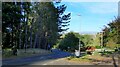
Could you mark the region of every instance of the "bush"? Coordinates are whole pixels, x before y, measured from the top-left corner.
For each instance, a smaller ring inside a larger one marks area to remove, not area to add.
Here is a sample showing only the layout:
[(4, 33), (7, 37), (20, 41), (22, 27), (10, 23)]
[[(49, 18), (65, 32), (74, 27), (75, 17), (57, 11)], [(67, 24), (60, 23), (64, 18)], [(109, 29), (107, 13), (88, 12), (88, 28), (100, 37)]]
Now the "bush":
[(81, 49), (80, 47), (80, 51), (86, 51), (86, 47), (82, 47)]
[(13, 53), (11, 49), (3, 49), (2, 52), (2, 56), (4, 57), (8, 57), (12, 56)]
[(80, 39), (73, 34), (75, 33), (69, 33), (67, 34), (66, 34), (64, 39), (60, 42), (59, 47), (60, 49), (68, 51), (72, 51), (76, 49), (76, 45), (78, 49), (79, 40)]
[(96, 49), (101, 49), (101, 46), (96, 46), (95, 45)]
[(87, 54), (92, 55), (92, 51), (87, 51)]
[(92, 46), (87, 46), (86, 48), (87, 54), (92, 55), (93, 51), (95, 51), (96, 48)]
[(66, 58), (69, 60), (70, 60), (74, 58), (74, 56), (71, 56)]

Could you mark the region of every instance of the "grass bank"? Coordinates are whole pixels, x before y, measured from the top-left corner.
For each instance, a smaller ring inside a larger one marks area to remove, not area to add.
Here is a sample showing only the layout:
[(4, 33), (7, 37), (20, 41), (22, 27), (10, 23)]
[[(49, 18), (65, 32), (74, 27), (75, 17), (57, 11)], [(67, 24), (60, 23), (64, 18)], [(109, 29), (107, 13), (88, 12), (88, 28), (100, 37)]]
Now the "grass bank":
[[(80, 64), (85, 63), (88, 64), (86, 63), (95, 64), (112, 64), (113, 62), (112, 57), (110, 56), (102, 56), (101, 53), (97, 52), (95, 52), (91, 55), (89, 55), (87, 54), (81, 57), (77, 58), (74, 56), (67, 57), (66, 60), (68, 60), (69, 62), (73, 62), (82, 63)], [(118, 60), (118, 58), (114, 58), (117, 60)], [(109, 53), (109, 55), (110, 55), (110, 54)]]
[(12, 54), (12, 50), (10, 49), (5, 49), (3, 50), (2, 51), (2, 58), (5, 59), (9, 59), (14, 58), (12, 59), (17, 58), (28, 57), (32, 56), (41, 55), (46, 55), (52, 53), (50, 51), (42, 49), (25, 49), (27, 50), (23, 49), (18, 49), (17, 54), (17, 56), (16, 56)]

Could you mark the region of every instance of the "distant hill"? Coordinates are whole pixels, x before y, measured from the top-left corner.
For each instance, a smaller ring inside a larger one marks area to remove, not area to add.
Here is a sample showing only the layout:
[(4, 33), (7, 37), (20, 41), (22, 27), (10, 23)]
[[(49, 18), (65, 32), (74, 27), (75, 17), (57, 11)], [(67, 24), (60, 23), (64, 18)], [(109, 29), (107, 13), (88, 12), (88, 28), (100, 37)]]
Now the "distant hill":
[(97, 32), (80, 32), (80, 34), (84, 34), (82, 35), (86, 34), (93, 35), (97, 34)]

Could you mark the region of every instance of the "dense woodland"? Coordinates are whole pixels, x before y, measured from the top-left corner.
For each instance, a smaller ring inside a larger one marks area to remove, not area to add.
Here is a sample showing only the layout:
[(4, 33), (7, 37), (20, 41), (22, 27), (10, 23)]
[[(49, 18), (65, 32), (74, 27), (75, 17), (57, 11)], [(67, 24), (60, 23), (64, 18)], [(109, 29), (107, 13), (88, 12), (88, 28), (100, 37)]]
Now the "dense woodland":
[(55, 44), (61, 35), (61, 33), (69, 29), (70, 28), (66, 28), (67, 25), (68, 27), (70, 20), (71, 13), (66, 14), (64, 13), (67, 7), (68, 6), (62, 5), (57, 5), (60, 3), (46, 2), (2, 2), (2, 48), (12, 48), (13, 46), (17, 48), (17, 49), (21, 49), (34, 48), (48, 49), (48, 46), (51, 47)]

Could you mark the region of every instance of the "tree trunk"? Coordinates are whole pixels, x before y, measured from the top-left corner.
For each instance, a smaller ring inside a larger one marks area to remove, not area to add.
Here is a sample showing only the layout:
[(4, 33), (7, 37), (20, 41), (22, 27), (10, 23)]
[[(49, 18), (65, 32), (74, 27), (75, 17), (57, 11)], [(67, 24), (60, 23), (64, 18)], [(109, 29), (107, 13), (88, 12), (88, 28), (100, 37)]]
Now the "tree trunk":
[(19, 49), (21, 49), (21, 26), (20, 24), (20, 28), (19, 33), (20, 31), (19, 36)]
[(30, 48), (32, 48), (32, 32), (30, 32)]
[(24, 47), (26, 53), (26, 49), (27, 39), (27, 29), (25, 27), (25, 40)]
[(37, 38), (38, 34), (36, 32), (35, 37), (35, 39), (33, 47), (34, 49), (36, 46)]
[(33, 25), (34, 19), (32, 19), (32, 22), (30, 30), (30, 48), (32, 48), (32, 35)]
[[(25, 23), (25, 46), (24, 44), (25, 51), (26, 53), (27, 45), (27, 38), (28, 40), (27, 33), (27, 25), (28, 19), (28, 15), (27, 18), (24, 18)], [(25, 20), (26, 19), (26, 22)]]
[(30, 48), (32, 48), (32, 27), (31, 25), (30, 32)]

